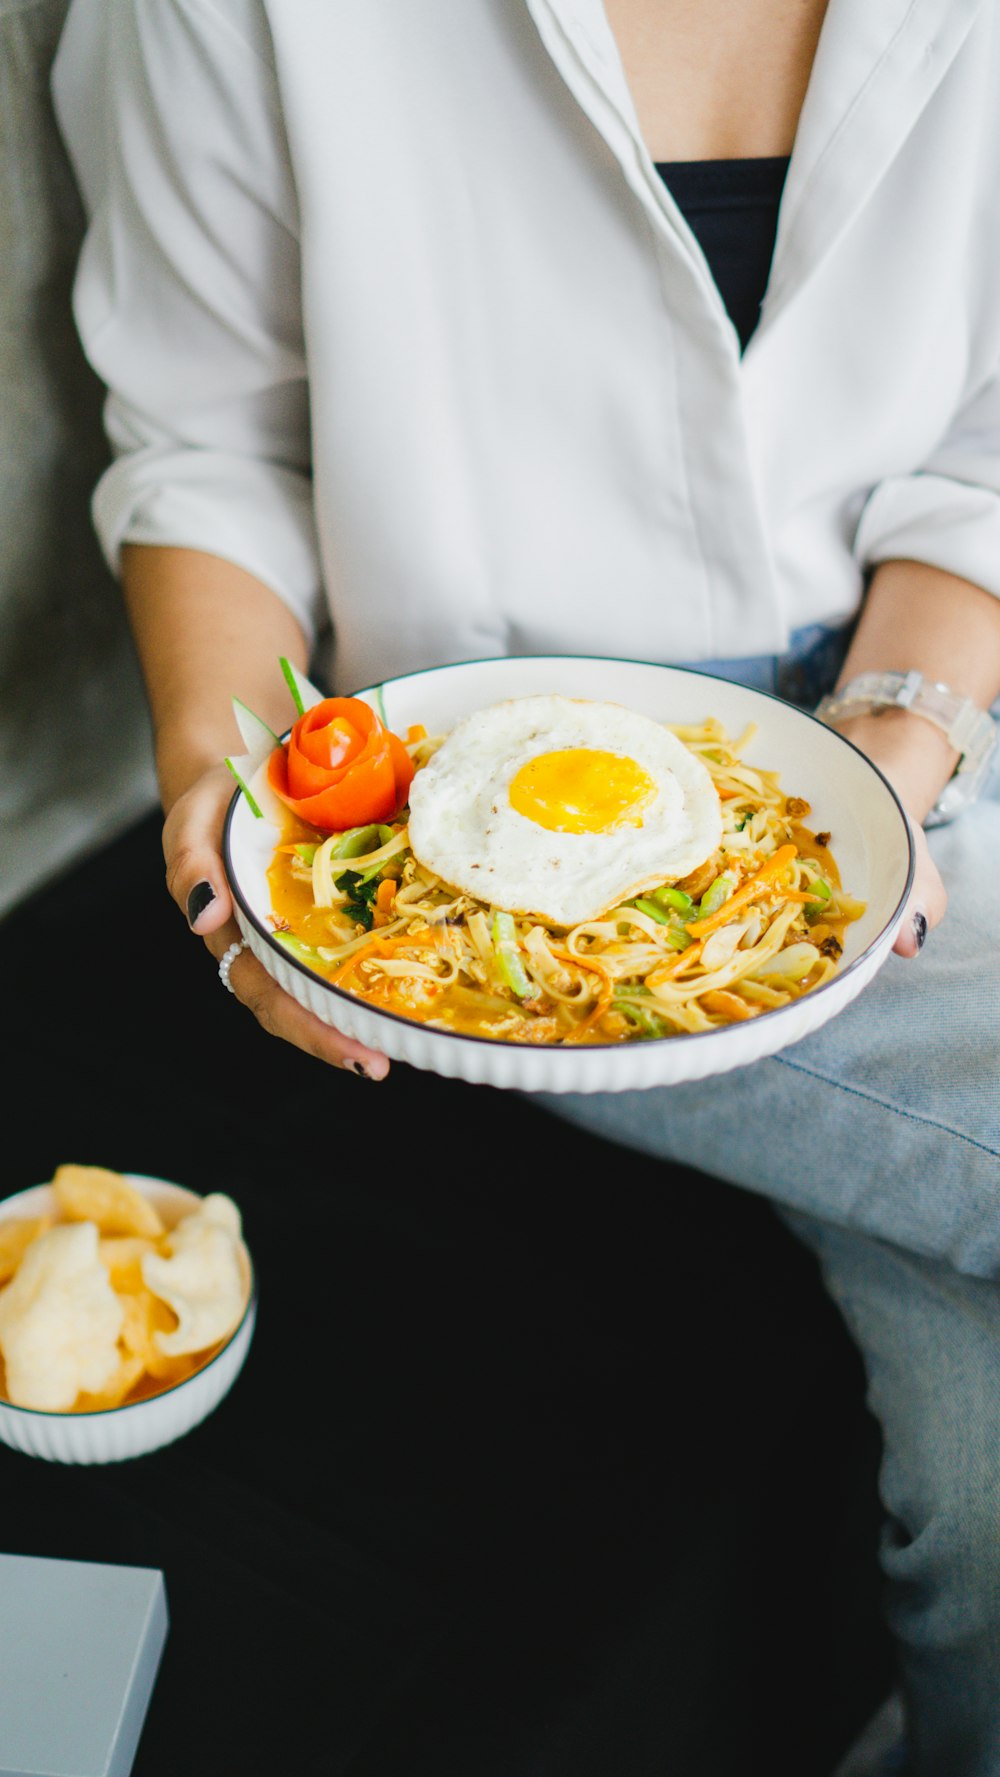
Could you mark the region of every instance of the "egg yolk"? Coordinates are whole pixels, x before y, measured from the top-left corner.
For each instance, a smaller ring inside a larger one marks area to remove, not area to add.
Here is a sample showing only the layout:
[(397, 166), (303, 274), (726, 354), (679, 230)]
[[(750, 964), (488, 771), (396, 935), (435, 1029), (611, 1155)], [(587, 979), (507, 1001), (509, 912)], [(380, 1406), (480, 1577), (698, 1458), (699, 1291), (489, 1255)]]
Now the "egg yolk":
[(548, 831), (575, 833), (602, 833), (624, 826), (642, 826), (642, 812), (656, 795), (657, 784), (642, 767), (630, 758), (600, 750), (574, 748), (540, 754), (529, 760), (514, 776), (509, 789), (510, 805), (520, 814)]

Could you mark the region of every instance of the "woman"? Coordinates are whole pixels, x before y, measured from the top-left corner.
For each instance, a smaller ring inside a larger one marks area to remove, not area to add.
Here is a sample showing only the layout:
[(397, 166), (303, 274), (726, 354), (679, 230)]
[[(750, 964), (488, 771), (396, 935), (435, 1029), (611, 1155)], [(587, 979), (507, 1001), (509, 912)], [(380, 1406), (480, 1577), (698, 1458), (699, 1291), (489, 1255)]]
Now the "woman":
[[(864, 1356), (884, 1438), (885, 1562), (907, 1706), (911, 1770), (960, 1777), (1000, 1774), (999, 1136), (991, 1049), (999, 978), (986, 889), (1000, 867), (997, 787), (940, 828), (932, 813), (958, 759), (949, 734), (919, 710), (926, 683), (947, 685), (954, 711), (985, 712), (1000, 692), (1000, 235), (998, 219), (1000, 23), (976, 0), (830, 0), (680, 3), (675, 0), (480, 0), (468, 6), (294, 8), (265, 0), (74, 0), (55, 74), (55, 99), (91, 217), (76, 293), (82, 342), (109, 389), (107, 424), (116, 459), (96, 491), (95, 522), (124, 588), (155, 719), (169, 889), (217, 960), (237, 936), (219, 854), (234, 693), (280, 730), (289, 720), (278, 657), (326, 671), (340, 690), (433, 663), (517, 652), (613, 653), (706, 666), (807, 702), (876, 672), (902, 704), (855, 697), (833, 718), (892, 780), (914, 824), (919, 864), (897, 952), (871, 989), (818, 1037), (712, 1086), (553, 1103), (558, 1114), (768, 1193), (813, 1248)], [(333, 1064), (379, 1079), (386, 1059), (325, 1028), (280, 992), (249, 954), (234, 956), (227, 982), (267, 1029)]]

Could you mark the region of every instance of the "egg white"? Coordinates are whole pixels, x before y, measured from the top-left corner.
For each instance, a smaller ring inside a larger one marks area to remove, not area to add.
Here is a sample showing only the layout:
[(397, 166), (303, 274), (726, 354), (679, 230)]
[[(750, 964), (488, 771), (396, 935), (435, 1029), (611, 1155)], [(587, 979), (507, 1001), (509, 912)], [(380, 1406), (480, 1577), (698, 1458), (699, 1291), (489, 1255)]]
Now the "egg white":
[[(590, 919), (660, 883), (679, 880), (704, 862), (721, 842), (721, 813), (717, 791), (705, 766), (665, 726), (620, 705), (553, 695), (538, 695), (502, 701), (460, 721), (413, 780), (410, 796), (409, 842), (418, 861), (450, 885), (502, 910), (534, 916), (554, 926), (569, 927)], [(552, 832), (510, 805), (510, 784), (524, 765), (539, 755), (566, 749), (602, 750), (632, 760), (654, 781), (655, 793), (641, 811), (641, 825), (620, 824), (599, 832)]]

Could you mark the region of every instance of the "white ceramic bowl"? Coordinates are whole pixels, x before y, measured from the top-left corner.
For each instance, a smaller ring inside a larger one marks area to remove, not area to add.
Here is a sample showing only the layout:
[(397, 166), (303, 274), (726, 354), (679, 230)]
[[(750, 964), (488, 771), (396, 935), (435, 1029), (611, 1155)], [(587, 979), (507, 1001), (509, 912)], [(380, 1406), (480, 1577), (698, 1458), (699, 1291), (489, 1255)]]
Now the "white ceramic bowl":
[[(29, 1456), (70, 1464), (108, 1463), (144, 1455), (181, 1438), (210, 1414), (233, 1385), (245, 1361), (254, 1332), (256, 1312), (256, 1286), (252, 1264), (248, 1261), (246, 1279), (246, 1306), (235, 1332), (211, 1361), (188, 1378), (160, 1394), (120, 1407), (87, 1413), (63, 1413), (23, 1408), (0, 1400), (0, 1441)], [(143, 1175), (125, 1174), (127, 1180), (152, 1201), (168, 1227), (199, 1206), (199, 1195), (177, 1184)], [(0, 1218), (41, 1215), (55, 1210), (51, 1185), (39, 1185), (0, 1201)]]
[(548, 692), (619, 703), (663, 722), (695, 724), (716, 717), (734, 737), (754, 722), (759, 729), (747, 753), (747, 762), (779, 772), (783, 790), (811, 802), (811, 826), (829, 832), (845, 887), (868, 906), (865, 915), (846, 929), (844, 959), (832, 980), (798, 1000), (743, 1022), (705, 1032), (623, 1043), (544, 1047), (451, 1033), (378, 1009), (328, 982), (289, 955), (272, 935), (267, 874), (277, 836), (273, 798), (254, 780), (265, 818), (255, 818), (241, 790), (231, 799), (223, 849), (241, 934), (250, 949), (281, 987), (325, 1022), (396, 1060), (467, 1081), (526, 1091), (580, 1092), (640, 1089), (701, 1079), (773, 1054), (818, 1029), (858, 995), (886, 960), (902, 917), (913, 874), (914, 848), (907, 820), (889, 784), (860, 751), (836, 732), (782, 699), (697, 671), (615, 659), (553, 656), (490, 660), (423, 671), (356, 693), (377, 708), (394, 732), (421, 722), (430, 733), (447, 731), (463, 716), (505, 698)]

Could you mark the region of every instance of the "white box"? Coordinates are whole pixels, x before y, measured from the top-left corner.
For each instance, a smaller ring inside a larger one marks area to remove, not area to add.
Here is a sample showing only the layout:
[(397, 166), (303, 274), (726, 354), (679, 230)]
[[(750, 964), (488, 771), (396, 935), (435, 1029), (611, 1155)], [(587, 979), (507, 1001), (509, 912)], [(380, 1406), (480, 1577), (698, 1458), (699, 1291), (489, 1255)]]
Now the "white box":
[(169, 1627), (163, 1574), (157, 1569), (0, 1554), (0, 1777), (129, 1777)]

